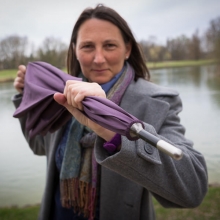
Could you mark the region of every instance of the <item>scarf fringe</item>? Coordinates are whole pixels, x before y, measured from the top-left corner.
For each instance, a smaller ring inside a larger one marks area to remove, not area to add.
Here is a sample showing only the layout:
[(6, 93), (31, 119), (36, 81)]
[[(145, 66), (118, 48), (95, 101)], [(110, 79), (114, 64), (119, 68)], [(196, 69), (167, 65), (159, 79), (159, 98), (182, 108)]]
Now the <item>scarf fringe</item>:
[(77, 179), (74, 178), (70, 179), (60, 180), (60, 189), (61, 197), (60, 195), (62, 207), (69, 208), (73, 207), (75, 213), (83, 214), (84, 217), (90, 219), (88, 220), (93, 220), (95, 217), (95, 210), (97, 199), (96, 192), (96, 188), (92, 187), (91, 184), (81, 181)]
[[(73, 118), (70, 127), (66, 129), (68, 129), (68, 136), (63, 138), (66, 138), (65, 147), (65, 152), (61, 169), (60, 178), (60, 182), (61, 202), (63, 207), (69, 208), (73, 207), (75, 213), (83, 214), (83, 215), (90, 220), (94, 220), (96, 212), (96, 207), (98, 200), (98, 196), (100, 188), (100, 179), (98, 169), (98, 165), (95, 158), (94, 154), (94, 144), (96, 136), (91, 130), (83, 126), (79, 123)], [(122, 97), (127, 87), (135, 76), (133, 70), (127, 62), (126, 67), (123, 73), (108, 93), (107, 98), (119, 105)], [(74, 168), (72, 170), (69, 168)]]

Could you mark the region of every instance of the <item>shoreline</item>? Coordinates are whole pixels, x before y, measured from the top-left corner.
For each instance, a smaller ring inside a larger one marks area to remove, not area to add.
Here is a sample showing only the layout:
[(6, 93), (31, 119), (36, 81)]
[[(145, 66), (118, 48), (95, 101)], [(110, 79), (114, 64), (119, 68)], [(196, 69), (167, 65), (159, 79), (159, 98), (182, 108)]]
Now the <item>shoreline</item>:
[(174, 68), (189, 67), (200, 66), (209, 65), (213, 65), (218, 64), (217, 60), (209, 59), (211, 60), (190, 60), (174, 61), (156, 62), (151, 62), (147, 63), (147, 65), (149, 69), (150, 70), (166, 68)]
[(9, 77), (11, 78), (0, 79), (0, 83), (13, 82), (15, 78)]
[[(155, 212), (155, 219), (160, 220), (187, 219), (202, 220), (209, 219), (219, 219), (220, 213), (219, 205), (220, 193), (220, 184), (219, 187), (209, 187), (207, 192), (201, 203), (197, 206), (193, 208), (165, 208), (153, 197), (153, 204)], [(36, 203), (32, 205), (28, 205), (21, 207), (15, 206), (0, 208), (0, 219), (5, 220), (33, 220), (38, 218), (40, 209), (40, 203)]]
[(220, 183), (216, 182), (212, 183), (210, 183), (209, 182), (208, 187), (214, 187), (218, 188), (219, 187), (220, 189)]
[[(18, 205), (2, 206), (0, 206), (0, 210), (3, 209), (23, 209), (35, 207), (39, 207), (40, 205), (40, 203), (36, 203), (34, 204), (28, 204), (20, 206)], [(219, 188), (219, 192), (220, 190), (220, 183), (210, 183), (212, 184), (208, 184), (208, 188)]]
[[(147, 62), (147, 66), (150, 72), (150, 70), (151, 70), (167, 68), (173, 68), (190, 67), (197, 66), (212, 65), (216, 64), (217, 66), (218, 62), (215, 60), (212, 59), (208, 60), (189, 60), (173, 61), (155, 62)], [(0, 70), (0, 83), (13, 82), (16, 76), (16, 69), (12, 70)], [(1, 77), (1, 73), (4, 73), (5, 77)], [(14, 78), (13, 76), (14, 74)], [(7, 76), (8, 75), (10, 76)]]

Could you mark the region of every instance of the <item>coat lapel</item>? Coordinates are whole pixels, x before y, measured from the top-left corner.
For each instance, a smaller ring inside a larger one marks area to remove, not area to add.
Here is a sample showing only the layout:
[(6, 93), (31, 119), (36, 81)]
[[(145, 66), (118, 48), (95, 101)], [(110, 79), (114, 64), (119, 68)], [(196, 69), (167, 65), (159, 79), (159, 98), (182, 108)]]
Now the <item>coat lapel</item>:
[(121, 107), (125, 110), (139, 119), (153, 126), (157, 132), (158, 132), (166, 117), (168, 113), (170, 106), (169, 104), (161, 99), (165, 96), (176, 96), (178, 93), (172, 90), (167, 90), (167, 88), (164, 89), (160, 87), (157, 88), (159, 89), (155, 89), (155, 85), (147, 81), (140, 79), (136, 82), (134, 82), (129, 86), (124, 95), (121, 103), (120, 104)]

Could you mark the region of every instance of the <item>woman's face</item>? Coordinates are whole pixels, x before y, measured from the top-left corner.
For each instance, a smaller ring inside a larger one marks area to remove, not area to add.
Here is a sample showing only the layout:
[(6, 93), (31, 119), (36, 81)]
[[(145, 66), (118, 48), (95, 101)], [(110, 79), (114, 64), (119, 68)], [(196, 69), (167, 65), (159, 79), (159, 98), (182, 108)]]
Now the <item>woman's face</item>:
[(106, 83), (112, 79), (116, 74), (120, 72), (124, 65), (124, 61), (128, 58), (130, 54), (131, 48), (130, 44), (125, 44), (121, 33), (118, 27), (111, 23), (107, 21), (93, 18), (86, 21), (80, 26), (77, 37), (77, 42), (75, 46), (75, 50), (76, 56), (80, 64), (82, 72), (87, 79), (91, 82), (96, 82), (100, 84)]

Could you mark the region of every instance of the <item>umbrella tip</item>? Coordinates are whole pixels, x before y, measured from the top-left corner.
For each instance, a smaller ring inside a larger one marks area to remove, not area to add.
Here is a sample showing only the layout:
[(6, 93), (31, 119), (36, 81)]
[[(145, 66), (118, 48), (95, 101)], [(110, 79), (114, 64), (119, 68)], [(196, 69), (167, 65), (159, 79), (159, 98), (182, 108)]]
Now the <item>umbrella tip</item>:
[(172, 158), (176, 160), (181, 160), (183, 156), (182, 150), (181, 152), (175, 153), (172, 155)]
[(182, 150), (174, 146), (163, 140), (159, 140), (157, 144), (157, 148), (167, 154), (173, 158), (173, 159), (178, 160), (182, 159), (183, 155), (183, 154)]

